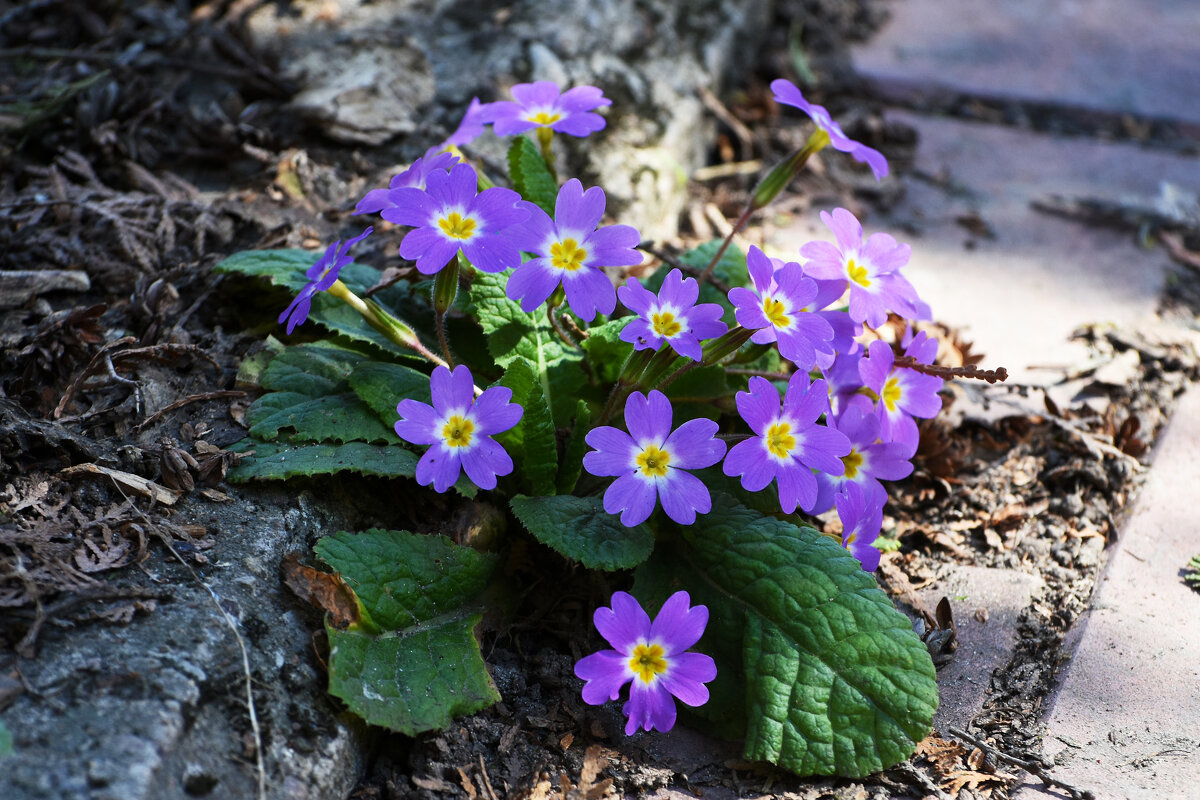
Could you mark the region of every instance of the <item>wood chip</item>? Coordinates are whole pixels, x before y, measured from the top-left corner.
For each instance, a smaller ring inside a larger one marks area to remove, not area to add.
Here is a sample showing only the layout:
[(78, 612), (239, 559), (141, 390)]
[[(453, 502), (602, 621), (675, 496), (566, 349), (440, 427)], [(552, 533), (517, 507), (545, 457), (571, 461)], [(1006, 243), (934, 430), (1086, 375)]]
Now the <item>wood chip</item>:
[(155, 482), (134, 474), (108, 468), (92, 463), (87, 463), (63, 469), (59, 474), (63, 476), (74, 477), (85, 475), (97, 475), (110, 478), (121, 487), (165, 505), (174, 505), (184, 493), (170, 489)]

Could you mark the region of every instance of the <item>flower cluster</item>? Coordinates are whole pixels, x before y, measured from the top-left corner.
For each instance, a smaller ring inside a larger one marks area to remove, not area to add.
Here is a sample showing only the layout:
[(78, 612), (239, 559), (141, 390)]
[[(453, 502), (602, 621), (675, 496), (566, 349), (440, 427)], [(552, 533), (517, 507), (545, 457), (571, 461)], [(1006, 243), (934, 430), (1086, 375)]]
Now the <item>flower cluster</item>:
[[(631, 528), (650, 521), (658, 508), (677, 526), (691, 525), (714, 505), (705, 481), (720, 480), (715, 468), (703, 479), (693, 472), (714, 467), (752, 493), (773, 489), (783, 514), (836, 512), (842, 523), (842, 544), (870, 572), (879, 565), (878, 537), (888, 496), (884, 483), (909, 476), (918, 442), (917, 419), (937, 415), (942, 380), (921, 370), (937, 356), (937, 342), (922, 332), (904, 334), (901, 359), (881, 331), (892, 316), (927, 319), (930, 312), (903, 274), (912, 250), (886, 233), (865, 234), (860, 221), (844, 207), (820, 214), (834, 241), (808, 241), (789, 260), (770, 257), (755, 245), (746, 254), (746, 285), (732, 287), (719, 303), (698, 301), (712, 265), (697, 280), (672, 267), (654, 291), (634, 276), (617, 286), (610, 273), (641, 263), (638, 231), (627, 225), (602, 225), (608, 200), (602, 188), (567, 179), (556, 194), (551, 215), (549, 190), (535, 202), (483, 178), (462, 151), (490, 125), (499, 137), (534, 132), (546, 161), (546, 180), (556, 186), (549, 144), (554, 133), (585, 137), (606, 125), (597, 110), (611, 103), (597, 88), (584, 85), (564, 91), (550, 81), (513, 85), (511, 101), (473, 102), (456, 131), (389, 182), (360, 198), (355, 214), (374, 213), (406, 229), (398, 253), (441, 287), (456, 289), (460, 262), (488, 274), (506, 273), (505, 295), (526, 314), (548, 305), (549, 322), (566, 345), (590, 352), (577, 342), (613, 314), (605, 333), (633, 347), (595, 427), (586, 433), (582, 468), (593, 477), (612, 479), (603, 490), (603, 509)], [(593, 620), (612, 648), (585, 657), (575, 665), (588, 704), (615, 700), (629, 683), (626, 732), (670, 729), (676, 719), (675, 698), (693, 706), (705, 703), (717, 667), (710, 656), (687, 652), (702, 636), (709, 614), (683, 591), (670, 596), (653, 622), (632, 595), (618, 591)], [(434, 362), (427, 403), (408, 397), (399, 401), (396, 435), (425, 449), (416, 466), (416, 481), (444, 493), (465, 474), (476, 486), (489, 491), (514, 470), (513, 458), (493, 436), (512, 430), (505, 441), (523, 441), (523, 409), (503, 385), (480, 390), (467, 366), (454, 366), (441, 322), (453, 296), (434, 293), (444, 360), (423, 349), (410, 329), (407, 343)], [(676, 410), (663, 390), (688, 370), (713, 367), (735, 351), (742, 364), (724, 374), (741, 388), (708, 418), (675, 420)], [(353, 245), (371, 233), (370, 228), (344, 244), (336, 241), (307, 272), (308, 283), (280, 317), (290, 332), (307, 317), (314, 293), (331, 289), (361, 310), (378, 330), (395, 330), (403, 324), (385, 319), (336, 281)], [(878, 151), (849, 139), (824, 108), (807, 102), (793, 83), (772, 82), (776, 100), (810, 115), (818, 130), (780, 176), (828, 144), (868, 165), (879, 179), (887, 175), (887, 162)], [(557, 315), (563, 302), (578, 319), (571, 340)], [(608, 424), (624, 401), (621, 423)], [(781, 178), (767, 187), (775, 193), (787, 182)], [(539, 375), (549, 398), (549, 378)]]

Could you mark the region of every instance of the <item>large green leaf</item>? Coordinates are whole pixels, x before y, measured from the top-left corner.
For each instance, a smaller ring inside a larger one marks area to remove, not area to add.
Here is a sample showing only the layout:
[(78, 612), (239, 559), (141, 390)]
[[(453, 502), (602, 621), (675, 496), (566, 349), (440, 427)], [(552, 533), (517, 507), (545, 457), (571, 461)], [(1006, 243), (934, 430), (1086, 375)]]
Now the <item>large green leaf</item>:
[(293, 441), (346, 443), (352, 441), (387, 442), (396, 438), (395, 432), (353, 393), (315, 397), (295, 392), (272, 392), (256, 400), (247, 412), (246, 419), (250, 435), (258, 439), (268, 441), (276, 439), (285, 428), (295, 430)]
[[(419, 455), (398, 444), (381, 446), (355, 442), (343, 444), (315, 444), (297, 445), (286, 442), (261, 442), (247, 437), (228, 449), (233, 452), (244, 453), (254, 450), (254, 454), (243, 458), (242, 462), (228, 471), (228, 480), (233, 483), (242, 483), (252, 480), (285, 480), (290, 478), (353, 472), (365, 475), (393, 478), (414, 478)], [(459, 478), (454, 487), (459, 494), (473, 498), (478, 490), (464, 475)]]
[(541, 495), (554, 494), (558, 462), (557, 443), (554, 423), (544, 394), (542, 385), (529, 362), (518, 358), (511, 363), (499, 383), (513, 391), (512, 402), (522, 406), (523, 414), (516, 426), (496, 437), (509, 453), (528, 490)]
[(537, 147), (527, 136), (516, 136), (510, 146), (508, 153), (509, 172), (513, 188), (526, 200), (533, 202), (553, 218), (558, 189), (555, 180), (542, 157)]
[[(214, 267), (215, 271), (267, 278), (275, 285), (281, 286), (294, 293), (303, 288), (309, 281), (305, 273), (323, 254), (324, 250), (278, 249), (242, 251), (225, 258)], [(338, 276), (354, 293), (359, 294), (377, 282), (380, 273), (371, 267), (352, 262), (341, 269)]]
[(591, 410), (587, 402), (581, 399), (577, 402), (576, 413), (569, 437), (565, 447), (556, 482), (558, 494), (570, 494), (578, 481), (582, 470), (582, 460), (587, 450), (586, 435), (590, 430)]
[(611, 571), (635, 567), (647, 559), (654, 547), (653, 531), (644, 523), (631, 528), (624, 526), (618, 517), (605, 512), (600, 498), (563, 495), (548, 497), (529, 497), (518, 495), (511, 498), (510, 505), (515, 515), (538, 540), (561, 554), (590, 568)]
[(358, 598), (365, 616), (360, 623), (342, 631), (326, 623), (330, 644), (330, 691), (369, 723), (410, 735), (446, 728), (454, 717), (476, 712), (501, 699), (485, 667), (473, 630), (481, 617), (478, 600), (495, 566), (495, 558), (455, 544), (444, 537), (374, 529), (358, 534), (340, 533), (321, 539), (314, 548), (320, 558), (336, 570)]
[(402, 365), (380, 362), (365, 362), (356, 366), (349, 378), (349, 384), (358, 397), (386, 422), (394, 423), (399, 417), (397, 406), (402, 399), (413, 399), (427, 404), (431, 404), (430, 387), (430, 376), (424, 373)]
[(470, 288), (470, 308), (487, 338), (488, 349), (498, 367), (507, 368), (517, 357), (526, 359), (537, 374), (557, 425), (565, 426), (573, 414), (577, 390), (587, 381), (580, 364), (583, 353), (573, 348), (569, 348), (558, 338), (544, 314), (530, 314), (522, 311), (519, 304), (507, 297), (505, 288), (510, 271), (492, 274), (477, 272)]
[[(638, 595), (661, 597), (675, 588), (687, 588), (695, 601), (709, 606), (711, 623), (701, 646), (719, 662), (711, 703), (699, 711), (730, 730), (738, 730), (738, 718), (744, 721), (746, 758), (773, 762), (800, 775), (825, 774), (859, 777), (887, 768), (907, 758), (930, 730), (938, 696), (934, 669), (928, 651), (872, 577), (841, 547), (814, 531), (759, 514), (716, 493), (712, 511), (686, 530), (687, 543), (656, 552), (651, 567), (639, 572)], [(731, 683), (743, 685), (744, 692), (731, 691)]]
[(340, 347), (328, 342), (315, 342), (285, 348), (272, 359), (262, 374), (260, 382), (262, 388), (277, 391), (301, 393), (313, 397), (344, 392), (348, 389), (347, 379), (357, 365), (367, 360), (367, 356), (360, 352)]
[(588, 338), (582, 342), (582, 347), (587, 354), (594, 373), (604, 382), (611, 383), (617, 380), (626, 361), (633, 352), (633, 345), (619, 339), (619, 335), (626, 325), (633, 321), (634, 317), (630, 316), (592, 326), (588, 331)]

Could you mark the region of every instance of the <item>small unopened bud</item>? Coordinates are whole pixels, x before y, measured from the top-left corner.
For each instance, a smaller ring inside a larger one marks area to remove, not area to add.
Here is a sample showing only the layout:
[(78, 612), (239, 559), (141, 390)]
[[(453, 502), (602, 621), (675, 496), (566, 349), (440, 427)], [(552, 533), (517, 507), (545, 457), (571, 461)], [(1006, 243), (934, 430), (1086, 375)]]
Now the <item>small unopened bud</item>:
[(749, 208), (752, 211), (764, 208), (786, 187), (805, 164), (810, 156), (824, 148), (830, 141), (829, 135), (822, 128), (817, 128), (802, 147), (793, 152), (786, 160), (772, 169), (756, 188), (750, 201)]
[(442, 269), (436, 274), (433, 292), (433, 300), (435, 312), (439, 315), (443, 315), (451, 308), (457, 295), (460, 269), (459, 258), (463, 257), (460, 253), (458, 258), (453, 259)]

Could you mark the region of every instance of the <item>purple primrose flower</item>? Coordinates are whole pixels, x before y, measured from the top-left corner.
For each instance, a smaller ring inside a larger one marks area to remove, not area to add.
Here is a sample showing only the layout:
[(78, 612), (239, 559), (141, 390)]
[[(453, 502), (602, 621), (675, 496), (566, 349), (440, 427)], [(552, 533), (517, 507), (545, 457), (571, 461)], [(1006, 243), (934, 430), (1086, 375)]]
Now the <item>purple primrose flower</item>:
[(837, 493), (836, 502), (838, 514), (843, 526), (842, 545), (857, 558), (865, 571), (873, 572), (878, 566), (882, 554), (872, 543), (877, 539), (882, 527), (882, 503), (867, 494), (856, 483), (848, 483), (843, 492)]
[(592, 111), (598, 107), (611, 105), (611, 100), (604, 97), (600, 89), (592, 86), (578, 86), (561, 93), (558, 84), (552, 81), (538, 82), (514, 85), (511, 90), (514, 101), (499, 101), (487, 105), (486, 120), (492, 122), (497, 137), (518, 134), (532, 129), (547, 127), (554, 131), (580, 137), (585, 137), (606, 127), (604, 118)]
[(618, 698), (623, 686), (631, 682), (629, 698), (622, 709), (628, 720), (624, 733), (631, 735), (639, 729), (669, 731), (676, 721), (675, 698), (692, 707), (703, 705), (710, 698), (706, 684), (718, 674), (714, 660), (706, 654), (687, 652), (702, 636), (708, 621), (708, 608), (702, 605), (691, 607), (688, 593), (680, 590), (668, 598), (652, 622), (637, 600), (627, 592), (614, 592), (611, 608), (602, 606), (594, 613), (594, 623), (601, 634), (613, 648), (586, 656), (575, 664), (575, 675), (585, 681), (581, 696), (587, 704), (598, 705)]
[(512, 236), (525, 251), (533, 253), (537, 256), (519, 265), (509, 279), (506, 291), (510, 298), (519, 299), (523, 310), (529, 313), (545, 302), (561, 283), (571, 310), (583, 320), (590, 321), (596, 313), (611, 314), (616, 306), (616, 293), (611, 281), (601, 268), (609, 266), (628, 266), (640, 263), (643, 257), (633, 248), (641, 241), (638, 232), (629, 225), (613, 225), (597, 228), (605, 210), (606, 198), (602, 188), (592, 187), (585, 192), (579, 179), (570, 179), (558, 192), (553, 220), (537, 205), (524, 201), (517, 205), (528, 213), (526, 221), (513, 230)]
[(782, 511), (793, 513), (798, 506), (809, 512), (817, 501), (818, 489), (812, 469), (842, 475), (844, 468), (842, 458), (851, 451), (850, 443), (844, 434), (817, 423), (817, 418), (828, 410), (828, 392), (823, 380), (810, 383), (806, 372), (795, 372), (789, 380), (782, 408), (778, 391), (767, 379), (756, 376), (749, 379), (749, 391), (736, 394), (737, 410), (756, 436), (732, 446), (723, 464), (723, 472), (731, 477), (739, 476), (743, 487), (750, 492), (760, 491), (776, 480)]
[(820, 129), (828, 135), (830, 144), (836, 150), (848, 153), (856, 160), (869, 165), (878, 181), (888, 175), (888, 165), (886, 159), (880, 152), (849, 138), (824, 107), (807, 102), (797, 86), (785, 79), (777, 79), (770, 84), (777, 102), (794, 107), (806, 113)]
[[(859, 364), (860, 375), (864, 383), (879, 399), (875, 410), (880, 422), (880, 438), (886, 442), (899, 442), (907, 446), (910, 455), (916, 451), (919, 436), (914, 417), (932, 418), (941, 410), (942, 402), (938, 392), (944, 383), (941, 378), (916, 372), (912, 369), (894, 367), (895, 359), (891, 346), (885, 342), (877, 340), (870, 343), (867, 355)], [(905, 351), (905, 355), (927, 352), (927, 335), (922, 330)]]
[(777, 342), (780, 355), (794, 362), (799, 370), (806, 371), (815, 366), (818, 351), (826, 351), (835, 333), (828, 321), (814, 313), (803, 310), (816, 300), (818, 292), (817, 284), (805, 275), (800, 264), (788, 263), (778, 270), (774, 269), (770, 259), (758, 248), (752, 245), (747, 253), (747, 267), (755, 289), (739, 287), (730, 290), (729, 299), (735, 307), (736, 321), (745, 328), (756, 330), (750, 340), (758, 344)]
[(476, 268), (494, 274), (521, 263), (521, 254), (510, 229), (527, 219), (529, 212), (518, 206), (520, 195), (509, 189), (494, 186), (479, 193), (475, 169), (465, 163), (457, 163), (449, 172), (434, 170), (427, 174), (425, 191), (411, 186), (389, 190), (387, 199), (391, 206), (382, 209), (381, 216), (392, 223), (414, 227), (402, 240), (399, 251), (401, 257), (415, 260), (419, 272), (428, 276), (438, 272), (461, 251)]
[(832, 475), (823, 471), (817, 473), (818, 495), (812, 513), (821, 514), (833, 507), (835, 494), (842, 491), (847, 483), (856, 483), (872, 502), (878, 498), (881, 507), (887, 500), (887, 491), (880, 480), (899, 480), (911, 474), (914, 468), (909, 460), (911, 453), (909, 446), (899, 443), (878, 441), (880, 422), (869, 406), (852, 405), (837, 419), (835, 427), (848, 438), (851, 446), (850, 452), (841, 459), (845, 469), (844, 475)]
[(620, 339), (635, 345), (635, 350), (649, 349), (657, 350), (665, 340), (679, 355), (698, 361), (702, 358), (701, 341), (719, 336), (727, 332), (727, 326), (721, 319), (723, 308), (715, 303), (696, 304), (699, 294), (699, 285), (694, 278), (683, 278), (679, 269), (672, 269), (665, 278), (657, 296), (647, 289), (635, 278), (629, 277), (625, 285), (617, 288), (617, 294), (623, 304), (639, 316), (621, 330)]
[(604, 509), (611, 514), (621, 513), (621, 523), (632, 528), (646, 520), (660, 499), (667, 516), (682, 525), (694, 523), (696, 514), (711, 511), (711, 498), (705, 484), (685, 470), (700, 469), (717, 463), (725, 453), (725, 443), (714, 438), (719, 428), (711, 419), (692, 419), (671, 432), (672, 408), (667, 396), (653, 389), (647, 396), (639, 392), (630, 393), (625, 406), (625, 417), (628, 433), (610, 426), (596, 427), (585, 436), (586, 443), (594, 449), (584, 456), (583, 466), (591, 475), (617, 477), (604, 494)]
[(817, 279), (844, 281), (849, 287), (849, 313), (852, 320), (876, 328), (885, 323), (889, 310), (910, 318), (921, 317), (920, 302), (915, 289), (898, 271), (909, 261), (911, 249), (907, 244), (899, 244), (887, 233), (876, 233), (869, 236), (864, 243), (862, 226), (852, 213), (839, 207), (832, 214), (822, 211), (820, 217), (835, 235), (837, 244), (820, 241), (809, 242), (800, 249), (800, 254), (809, 260), (804, 266), (805, 273)]
[(354, 214), (377, 213), (394, 205), (389, 196), (391, 190), (407, 187), (425, 189), (427, 176), (435, 170), (447, 171), (459, 162), (458, 155), (447, 152), (436, 152), (431, 149), (422, 157), (415, 160), (410, 167), (392, 178), (387, 189), (372, 189), (358, 202)]
[(368, 227), (359, 235), (343, 243), (340, 239), (330, 245), (322, 256), (305, 273), (309, 281), (281, 314), (277, 322), (282, 325), (287, 319), (287, 334), (291, 334), (295, 328), (306, 320), (310, 311), (312, 299), (317, 292), (329, 289), (338, 278), (340, 270), (354, 260), (349, 254), (351, 247), (371, 234), (374, 227)]
[(395, 431), (400, 438), (411, 443), (430, 446), (417, 464), (415, 477), (420, 485), (432, 485), (437, 492), (444, 492), (454, 484), (463, 469), (471, 481), (483, 489), (493, 489), (497, 484), (497, 477), (512, 473), (513, 462), (503, 447), (492, 439), (492, 435), (508, 430), (517, 424), (523, 414), (523, 407), (511, 402), (512, 392), (508, 388), (496, 386), (487, 389), (476, 399), (473, 394), (473, 378), (467, 367), (461, 365), (452, 370), (440, 365), (433, 370), (430, 385), (432, 406), (413, 399), (404, 399), (396, 406), (401, 419), (395, 423)]
[(467, 110), (457, 129), (440, 145), (439, 149), (462, 146), (469, 143), (477, 137), (482, 134), (490, 116), (490, 104), (482, 104), (475, 96), (471, 101)]

